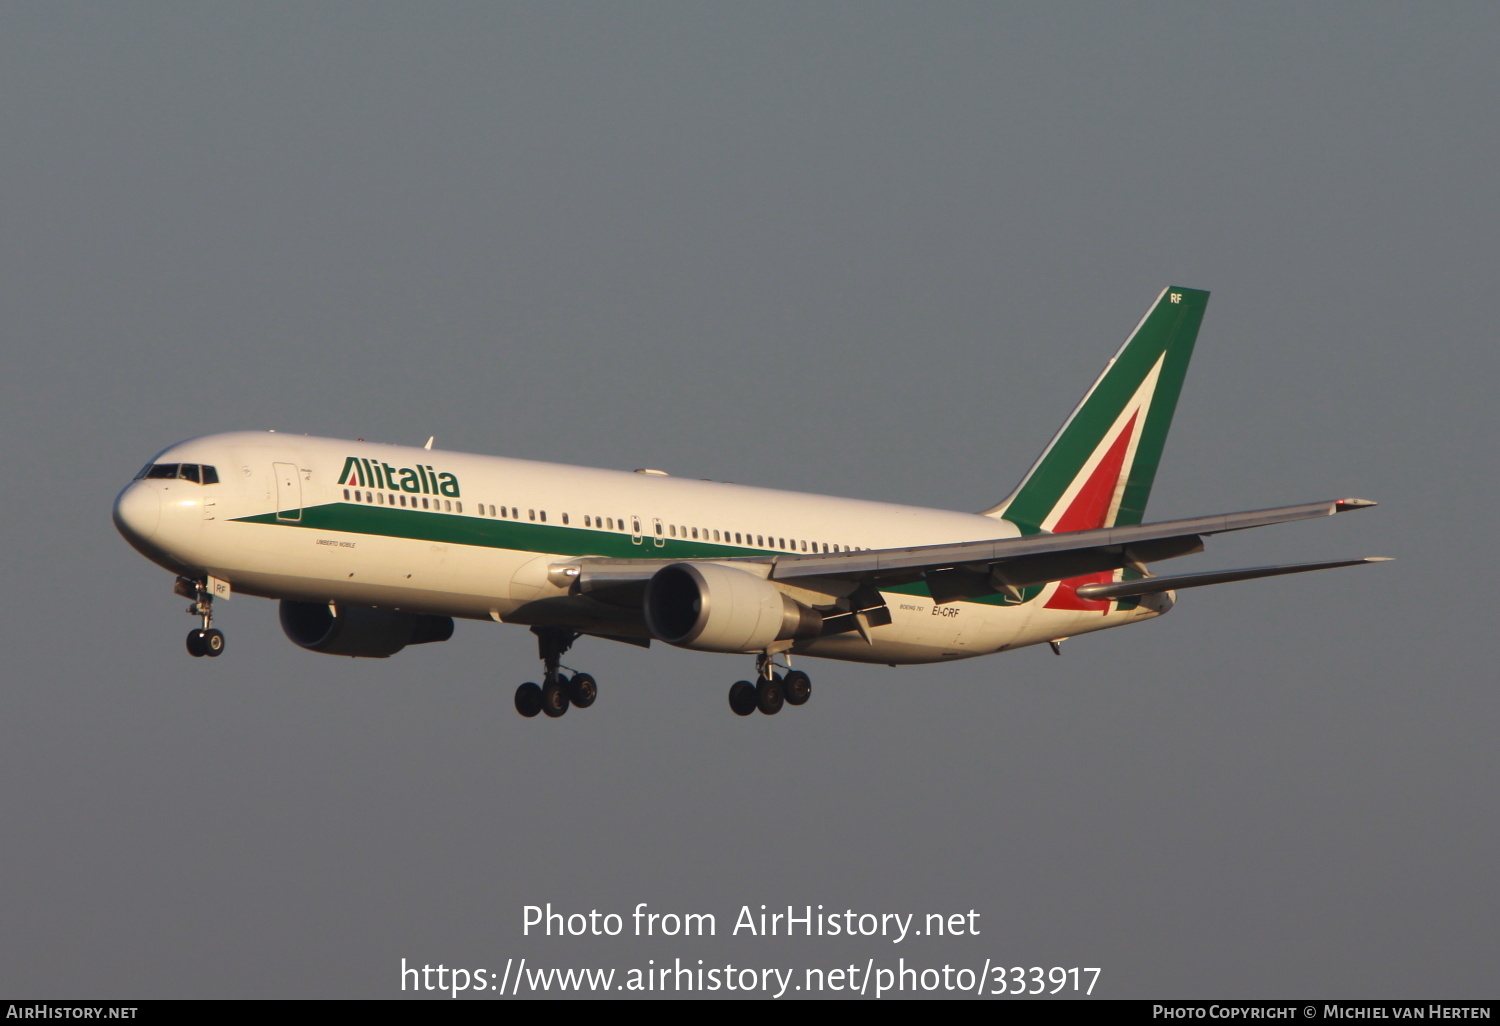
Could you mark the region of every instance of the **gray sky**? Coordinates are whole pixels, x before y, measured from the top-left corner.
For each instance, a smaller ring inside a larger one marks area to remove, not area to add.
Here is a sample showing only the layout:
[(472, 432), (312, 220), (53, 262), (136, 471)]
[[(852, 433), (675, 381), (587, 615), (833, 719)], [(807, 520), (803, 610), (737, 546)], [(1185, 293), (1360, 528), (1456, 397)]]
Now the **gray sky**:
[[(57, 997), (398, 997), (400, 960), (501, 971), (507, 958), (625, 970), (657, 960), (831, 968), (847, 964), (1100, 966), (1103, 997), (1494, 997), (1497, 938), (1493, 556), (1497, 93), (1500, 10), (1490, 4), (549, 4), (7, 4), (0, 8), (2, 395), (7, 682), (0, 708), (0, 994)], [(154, 451), (197, 433), (259, 427), (628, 468), (958, 509), (982, 509), (1008, 490), (1160, 288), (1170, 283), (1215, 292), (1148, 513), (1156, 519), (1351, 495), (1382, 501), (1372, 512), (1219, 539), (1182, 570), (1380, 554), (1398, 563), (1186, 593), (1172, 616), (1128, 630), (956, 665), (886, 669), (809, 660), (814, 700), (777, 717), (733, 718), (724, 695), (751, 660), (583, 641), (567, 660), (600, 678), (600, 702), (557, 723), (516, 717), (510, 693), (538, 668), (524, 629), (462, 622), (452, 642), (370, 662), (311, 655), (281, 637), (272, 602), (241, 597), (221, 610), (227, 655), (192, 661), (170, 575), (135, 555), (108, 522), (112, 496)], [(741, 904), (878, 912), (981, 912), (979, 938), (791, 941), (726, 936)], [(568, 911), (717, 913), (714, 940), (523, 939), (521, 907), (549, 902)]]

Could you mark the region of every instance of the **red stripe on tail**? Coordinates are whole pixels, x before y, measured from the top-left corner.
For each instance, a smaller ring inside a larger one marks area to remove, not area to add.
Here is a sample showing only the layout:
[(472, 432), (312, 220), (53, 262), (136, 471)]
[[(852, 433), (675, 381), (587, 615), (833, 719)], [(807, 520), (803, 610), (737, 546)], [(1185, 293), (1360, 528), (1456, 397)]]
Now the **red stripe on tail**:
[[(1132, 416), (1052, 529), (1055, 534), (1104, 527), (1117, 493), (1126, 454), (1129, 449), (1139, 411)], [(1112, 581), (1113, 571), (1106, 572), (1063, 580), (1046, 604), (1045, 608), (1108, 611), (1110, 604), (1109, 600), (1092, 600), (1079, 598), (1074, 591), (1077, 586), (1088, 583)]]

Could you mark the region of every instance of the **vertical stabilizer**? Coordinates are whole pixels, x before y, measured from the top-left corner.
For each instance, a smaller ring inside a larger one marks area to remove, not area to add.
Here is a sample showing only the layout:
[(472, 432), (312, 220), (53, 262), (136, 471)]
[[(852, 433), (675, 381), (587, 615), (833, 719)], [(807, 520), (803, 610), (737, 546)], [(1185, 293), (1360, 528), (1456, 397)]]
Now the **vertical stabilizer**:
[(1024, 533), (1069, 531), (1140, 523), (1210, 293), (1171, 286), (1162, 293), (1014, 491), (985, 514), (1015, 522)]

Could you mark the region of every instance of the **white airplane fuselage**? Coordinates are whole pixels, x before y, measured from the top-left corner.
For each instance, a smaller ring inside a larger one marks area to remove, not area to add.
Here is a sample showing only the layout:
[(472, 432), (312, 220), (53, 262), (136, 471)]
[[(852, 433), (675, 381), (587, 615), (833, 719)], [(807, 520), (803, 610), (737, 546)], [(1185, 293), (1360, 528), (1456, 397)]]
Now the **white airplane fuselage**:
[[(145, 477), (128, 484), (115, 502), (115, 522), (134, 548), (183, 578), (227, 581), (235, 594), (529, 625), (553, 625), (605, 637), (649, 638), (639, 611), (572, 591), (557, 566), (590, 558), (713, 561), (791, 553), (849, 551), (1017, 537), (1018, 527), (994, 516), (928, 509), (633, 472), (604, 470), (408, 447), (261, 432), (233, 432), (192, 439), (165, 449), (150, 465), (186, 464), (214, 468), (217, 482)], [(869, 630), (798, 639), (789, 649), (796, 654), (887, 664), (935, 662), (988, 654), (1150, 618), (1171, 608), (1167, 594), (1136, 602), (1086, 601), (1072, 595), (1067, 582), (1053, 582), (1019, 603), (1001, 595), (936, 604), (921, 581), (881, 591), (892, 621)], [(838, 583), (804, 579), (777, 587), (810, 606), (835, 600)]]

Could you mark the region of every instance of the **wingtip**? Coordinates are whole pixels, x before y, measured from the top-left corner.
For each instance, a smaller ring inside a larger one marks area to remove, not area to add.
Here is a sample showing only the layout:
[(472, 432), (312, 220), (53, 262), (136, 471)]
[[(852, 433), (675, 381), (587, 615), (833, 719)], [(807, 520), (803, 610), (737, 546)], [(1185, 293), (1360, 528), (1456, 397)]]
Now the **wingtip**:
[(1374, 557), (1363, 557), (1363, 563), (1372, 563), (1389, 561), (1393, 561), (1395, 557), (1381, 557), (1378, 556)]
[(1376, 501), (1357, 498), (1346, 498), (1335, 501), (1335, 512), (1342, 512), (1372, 507), (1378, 505)]

